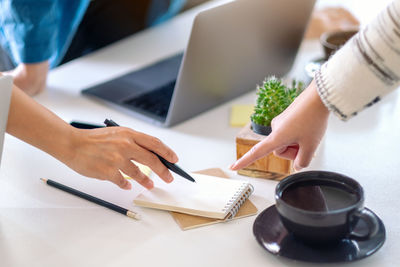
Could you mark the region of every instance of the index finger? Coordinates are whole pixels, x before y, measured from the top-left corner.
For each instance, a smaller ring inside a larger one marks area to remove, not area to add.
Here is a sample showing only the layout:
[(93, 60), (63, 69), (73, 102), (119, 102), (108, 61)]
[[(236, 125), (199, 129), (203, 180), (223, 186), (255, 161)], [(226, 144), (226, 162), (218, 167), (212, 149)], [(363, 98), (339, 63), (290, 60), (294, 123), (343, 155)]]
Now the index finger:
[(269, 136), (259, 143), (251, 148), (249, 151), (233, 164), (230, 168), (232, 170), (238, 170), (243, 168), (247, 166), (270, 153), (276, 149), (281, 146), (274, 138), (272, 134), (269, 135)]

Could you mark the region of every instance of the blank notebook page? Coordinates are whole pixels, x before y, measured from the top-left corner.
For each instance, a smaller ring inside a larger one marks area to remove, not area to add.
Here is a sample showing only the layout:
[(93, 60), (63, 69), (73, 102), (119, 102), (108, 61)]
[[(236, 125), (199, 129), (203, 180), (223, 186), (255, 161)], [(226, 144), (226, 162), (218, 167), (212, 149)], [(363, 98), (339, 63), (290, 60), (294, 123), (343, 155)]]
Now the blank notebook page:
[(244, 201), (243, 196), (249, 191), (251, 186), (248, 182), (236, 180), (225, 179), (217, 177), (191, 173), (192, 177), (196, 180), (196, 184), (174, 174), (174, 181), (169, 184), (162, 181), (158, 178), (154, 178), (155, 186), (152, 190), (145, 190), (134, 199), (134, 203), (139, 206), (178, 212), (200, 216), (220, 219), (224, 219), (232, 209), (240, 200)]

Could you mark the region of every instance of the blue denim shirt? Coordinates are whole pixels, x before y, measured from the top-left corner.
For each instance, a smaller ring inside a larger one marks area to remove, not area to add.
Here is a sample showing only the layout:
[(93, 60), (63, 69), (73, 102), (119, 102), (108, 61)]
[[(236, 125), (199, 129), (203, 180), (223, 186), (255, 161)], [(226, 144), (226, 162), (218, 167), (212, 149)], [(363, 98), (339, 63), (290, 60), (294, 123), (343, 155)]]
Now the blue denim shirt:
[[(22, 63), (34, 63), (49, 60), (51, 68), (57, 66), (66, 52), (91, 0), (0, 0), (0, 31), (1, 45), (8, 53), (15, 64)], [(153, 0), (150, 6), (147, 22), (149, 26), (160, 23), (172, 17), (181, 9), (186, 0), (171, 0), (166, 12), (162, 13), (158, 11), (166, 9), (159, 6), (166, 5), (166, 1)]]

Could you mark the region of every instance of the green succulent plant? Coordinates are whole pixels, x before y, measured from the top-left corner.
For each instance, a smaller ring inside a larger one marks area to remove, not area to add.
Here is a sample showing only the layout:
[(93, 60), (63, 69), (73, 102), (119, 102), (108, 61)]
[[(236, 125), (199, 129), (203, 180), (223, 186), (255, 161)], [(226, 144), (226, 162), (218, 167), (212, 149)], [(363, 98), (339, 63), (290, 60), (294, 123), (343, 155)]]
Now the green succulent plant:
[(290, 87), (285, 86), (280, 79), (276, 78), (275, 76), (271, 76), (265, 80), (262, 85), (257, 87), (257, 99), (253, 115), (252, 113), (251, 119), (254, 123), (265, 126), (270, 126), (273, 118), (274, 118), (284, 111), (304, 89), (304, 84), (295, 80), (292, 81), (292, 86)]

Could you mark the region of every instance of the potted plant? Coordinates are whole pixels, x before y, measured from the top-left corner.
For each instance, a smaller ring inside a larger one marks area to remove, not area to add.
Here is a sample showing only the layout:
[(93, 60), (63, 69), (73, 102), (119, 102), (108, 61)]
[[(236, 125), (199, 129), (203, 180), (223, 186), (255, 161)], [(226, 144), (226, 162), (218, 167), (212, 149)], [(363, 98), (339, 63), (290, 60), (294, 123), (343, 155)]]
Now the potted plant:
[(271, 132), (271, 121), (277, 116), (285, 110), (304, 89), (304, 84), (301, 82), (292, 81), (291, 87), (284, 85), (281, 80), (273, 76), (265, 79), (262, 85), (257, 87), (257, 98), (254, 112), (251, 117), (252, 130), (256, 133), (263, 135), (269, 135)]
[[(293, 81), (290, 87), (284, 85), (280, 79), (273, 76), (266, 79), (261, 86), (257, 86), (257, 99), (253, 114), (251, 116), (251, 123), (247, 124), (236, 136), (236, 149), (237, 159), (239, 159), (265, 138), (271, 131), (271, 121), (286, 109), (301, 92), (304, 88), (304, 83)], [(250, 165), (238, 171), (239, 174), (254, 177), (269, 179), (281, 179), (293, 171), (292, 167), (293, 161), (277, 157), (271, 153), (259, 159)]]

